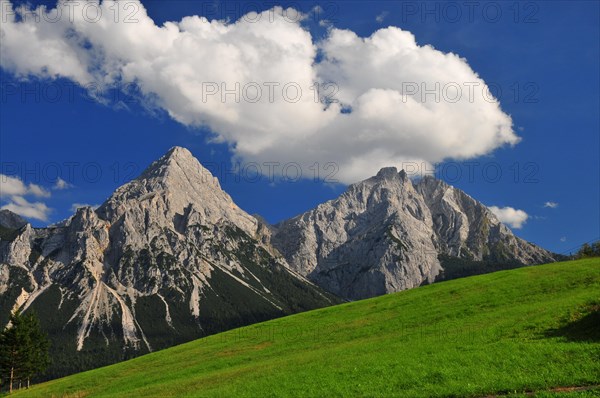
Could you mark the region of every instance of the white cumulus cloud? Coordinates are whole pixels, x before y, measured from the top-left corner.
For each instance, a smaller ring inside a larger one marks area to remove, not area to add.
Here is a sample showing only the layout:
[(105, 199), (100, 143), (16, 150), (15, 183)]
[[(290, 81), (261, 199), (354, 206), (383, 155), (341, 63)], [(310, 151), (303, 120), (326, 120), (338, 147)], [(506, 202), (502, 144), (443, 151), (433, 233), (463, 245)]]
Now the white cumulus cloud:
[[(463, 58), (455, 54), (441, 52), (428, 45), (418, 45), (411, 33), (395, 27), (381, 29), (366, 37), (331, 26), (327, 37), (317, 40), (304, 28), (296, 10), (275, 7), (260, 14), (251, 13), (233, 22), (190, 16), (157, 27), (140, 2), (88, 2), (66, 1), (59, 3), (64, 16), (55, 21), (43, 15), (51, 11), (38, 7), (39, 21), (30, 16), (21, 20), (10, 2), (1, 0), (2, 22), (1, 67), (19, 77), (68, 78), (83, 86), (93, 83), (109, 86), (133, 83), (138, 86), (146, 105), (162, 108), (175, 120), (189, 127), (208, 127), (214, 134), (214, 141), (228, 143), (237, 159), (248, 162), (289, 164), (297, 162), (306, 178), (312, 178), (315, 162), (321, 167), (333, 163), (338, 170), (334, 177), (347, 184), (368, 177), (384, 166), (401, 167), (404, 162), (429, 164), (448, 159), (466, 159), (486, 154), (501, 146), (516, 144), (519, 140), (512, 127), (512, 120), (488, 92), (486, 84)], [(124, 21), (132, 12), (131, 4), (135, 5), (134, 23)], [(99, 13), (90, 12), (90, 3), (99, 9)]]
[(511, 227), (516, 229), (520, 229), (526, 222), (529, 217), (525, 211), (512, 208), (513, 207), (504, 207), (500, 208), (496, 206), (490, 206), (489, 208), (496, 216), (502, 223), (506, 224)]
[(33, 195), (37, 197), (49, 197), (52, 195), (47, 190), (40, 186), (32, 183), (28, 184), (28, 185), (24, 183), (17, 177), (8, 176), (0, 173), (0, 198), (4, 197), (17, 195), (21, 196), (26, 195)]
[(49, 214), (53, 211), (44, 202), (30, 202), (23, 196), (33, 196), (39, 198), (47, 198), (51, 196), (50, 192), (38, 185), (32, 183), (26, 184), (19, 178), (0, 174), (0, 200), (5, 203), (0, 208), (9, 210), (24, 217), (35, 219), (47, 222)]
[(41, 202), (30, 202), (24, 198), (20, 196), (14, 196), (10, 198), (9, 203), (0, 208), (11, 211), (24, 217), (35, 219), (42, 221), (48, 221), (48, 217), (52, 210), (45, 204)]
[(559, 204), (556, 202), (548, 201), (544, 203), (544, 207), (547, 208), (557, 208)]

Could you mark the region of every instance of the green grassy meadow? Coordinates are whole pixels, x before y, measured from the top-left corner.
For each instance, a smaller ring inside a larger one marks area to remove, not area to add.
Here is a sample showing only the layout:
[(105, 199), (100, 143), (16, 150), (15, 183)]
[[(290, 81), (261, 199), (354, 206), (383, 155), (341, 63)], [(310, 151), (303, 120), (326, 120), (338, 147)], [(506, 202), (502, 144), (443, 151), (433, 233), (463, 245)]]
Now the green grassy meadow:
[[(600, 359), (600, 259), (596, 258), (516, 269), (433, 284), (402, 292), (294, 315), (222, 333), (114, 365), (47, 382), (12, 394), (16, 397), (275, 397), (283, 396), (348, 397), (379, 396), (422, 397), (488, 397), (500, 396), (523, 397), (600, 397)], [(586, 389), (558, 391), (558, 387), (586, 387)]]

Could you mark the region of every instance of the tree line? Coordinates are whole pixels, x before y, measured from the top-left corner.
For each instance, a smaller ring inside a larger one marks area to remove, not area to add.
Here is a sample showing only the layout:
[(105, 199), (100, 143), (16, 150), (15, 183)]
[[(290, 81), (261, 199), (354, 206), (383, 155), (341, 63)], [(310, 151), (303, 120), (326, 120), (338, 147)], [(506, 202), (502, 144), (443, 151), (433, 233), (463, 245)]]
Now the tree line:
[(49, 341), (46, 335), (42, 332), (37, 316), (32, 312), (24, 314), (18, 310), (11, 315), (8, 325), (0, 334), (0, 390), (5, 389), (11, 394), (16, 385), (20, 389), (23, 385), (28, 388), (32, 377), (46, 369), (50, 361), (48, 353)]
[(600, 241), (596, 241), (591, 244), (588, 243), (584, 243), (575, 255), (575, 258), (579, 259), (583, 258), (596, 257), (600, 257)]

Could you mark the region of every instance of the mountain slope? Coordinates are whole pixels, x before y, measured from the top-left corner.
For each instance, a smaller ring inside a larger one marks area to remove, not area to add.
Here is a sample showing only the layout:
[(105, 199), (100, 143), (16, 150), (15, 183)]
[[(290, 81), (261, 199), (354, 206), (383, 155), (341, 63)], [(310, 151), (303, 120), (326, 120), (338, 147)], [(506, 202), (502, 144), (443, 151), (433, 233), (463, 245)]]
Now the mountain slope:
[[(483, 397), (497, 394), (552, 391), (558, 387), (584, 387), (576, 396), (598, 396), (600, 381), (600, 300), (600, 258), (523, 268), (438, 283), (398, 293), (299, 314), (223, 333), (112, 366), (49, 382), (15, 394), (19, 397), (79, 396), (100, 397), (142, 396), (147, 397), (278, 396), (380, 396), (425, 397)], [(551, 392), (540, 396), (554, 396)]]
[(469, 262), (475, 264), (473, 273), (489, 264), (499, 267), (513, 267), (555, 261), (553, 254), (514, 236), (510, 230), (500, 222), (490, 210), (463, 192), (431, 177), (426, 177), (414, 184), (403, 171), (398, 172), (395, 168), (384, 168), (376, 176), (352, 185), (339, 197), (318, 206), (314, 209), (275, 226), (271, 242), (287, 259), (292, 268), (324, 288), (340, 296), (352, 299), (366, 298), (411, 288), (456, 274)]
[(28, 223), (20, 216), (11, 212), (11, 211), (4, 209), (0, 209), (0, 227), (7, 229), (16, 229), (20, 228)]
[(224, 330), (340, 302), (288, 268), (284, 259), (262, 240), (257, 221), (240, 209), (220, 187), (218, 181), (185, 149), (176, 147), (151, 165), (140, 177), (121, 187), (98, 209), (81, 208), (71, 218), (56, 226), (43, 229), (33, 229), (29, 224), (10, 231), (12, 235), (0, 247), (0, 319), (5, 326), (10, 309), (36, 310), (51, 338), (53, 365), (47, 376), (54, 377), (110, 363)]

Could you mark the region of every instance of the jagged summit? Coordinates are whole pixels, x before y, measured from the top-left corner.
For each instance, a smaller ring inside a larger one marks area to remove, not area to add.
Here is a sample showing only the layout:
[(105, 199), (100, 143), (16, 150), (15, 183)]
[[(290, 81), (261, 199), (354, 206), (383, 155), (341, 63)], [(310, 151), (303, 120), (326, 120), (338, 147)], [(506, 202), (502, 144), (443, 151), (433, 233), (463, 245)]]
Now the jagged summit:
[(167, 151), (163, 156), (153, 163), (164, 163), (162, 164), (176, 163), (182, 165), (182, 166), (195, 167), (199, 162), (187, 148), (176, 146), (174, 146)]
[(182, 147), (174, 146), (160, 158), (152, 163), (136, 180), (170, 178), (172, 180), (189, 180), (194, 183), (203, 183), (214, 187), (220, 189), (220, 185), (217, 179), (205, 168), (201, 164), (188, 149)]
[(398, 178), (402, 180), (407, 180), (407, 175), (406, 173), (403, 169), (399, 171), (398, 172), (397, 168), (392, 166), (393, 167), (385, 167), (381, 168), (374, 178), (383, 179), (391, 179)]
[(398, 172), (396, 167), (385, 167), (380, 169), (376, 176), (379, 177), (388, 178), (397, 176)]
[(125, 214), (137, 222), (144, 224), (153, 221), (159, 225), (173, 225), (176, 215), (183, 215), (187, 222), (199, 221), (206, 224), (226, 222), (235, 225), (251, 235), (257, 231), (257, 220), (239, 208), (228, 194), (222, 190), (218, 181), (186, 148), (174, 147), (159, 159), (151, 164), (138, 178), (120, 187), (97, 211), (103, 219), (114, 222)]
[(165, 156), (174, 157), (183, 157), (191, 159), (195, 159), (192, 154), (187, 148), (178, 146), (174, 146), (169, 149), (169, 150), (165, 155)]
[[(383, 167), (379, 170), (375, 176), (370, 178), (377, 181), (380, 180), (393, 180), (398, 179), (404, 181), (408, 179), (406, 173), (403, 169), (399, 171), (396, 167), (393, 166), (389, 167)], [(365, 181), (362, 181), (357, 183), (360, 184)]]
[(375, 176), (351, 185), (340, 196), (296, 217), (282, 222), (275, 227), (271, 242), (286, 258), (293, 269), (334, 293), (346, 298), (359, 299), (410, 288), (439, 279), (443, 272), (449, 273), (456, 264), (473, 269), (495, 266), (501, 267), (550, 262), (554, 260), (553, 254), (515, 236), (510, 229), (501, 223), (488, 208), (465, 193), (437, 179), (428, 176), (416, 181), (409, 180), (404, 171), (397, 172), (396, 167), (385, 167)]

